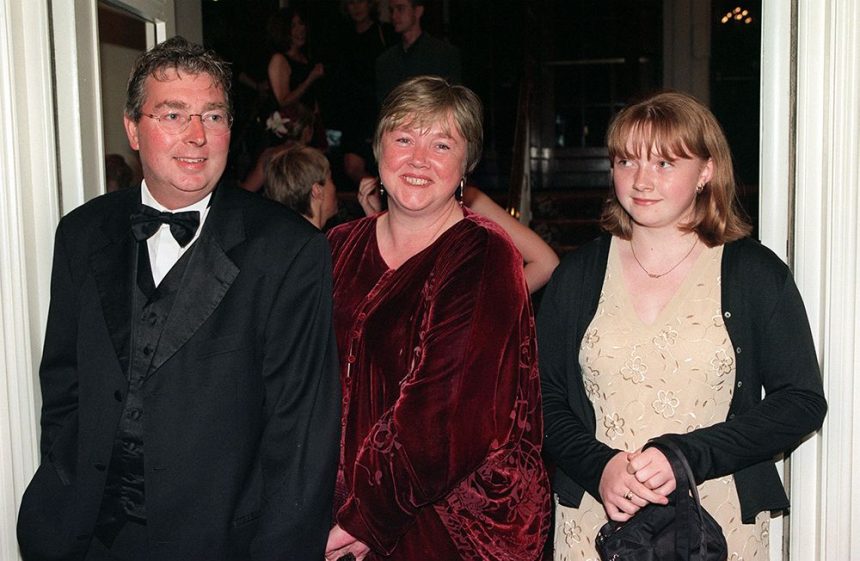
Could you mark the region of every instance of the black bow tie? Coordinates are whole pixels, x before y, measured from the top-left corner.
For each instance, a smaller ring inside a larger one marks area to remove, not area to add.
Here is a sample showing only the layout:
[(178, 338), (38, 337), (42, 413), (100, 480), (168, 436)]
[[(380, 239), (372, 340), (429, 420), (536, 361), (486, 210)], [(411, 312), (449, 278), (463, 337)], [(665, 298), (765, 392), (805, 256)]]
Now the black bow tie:
[(151, 207), (141, 204), (139, 210), (130, 216), (132, 232), (135, 238), (139, 241), (147, 240), (156, 233), (162, 224), (168, 224), (172, 235), (181, 247), (185, 247), (194, 237), (200, 224), (200, 213), (196, 211), (187, 211), (174, 213), (166, 212), (161, 212)]

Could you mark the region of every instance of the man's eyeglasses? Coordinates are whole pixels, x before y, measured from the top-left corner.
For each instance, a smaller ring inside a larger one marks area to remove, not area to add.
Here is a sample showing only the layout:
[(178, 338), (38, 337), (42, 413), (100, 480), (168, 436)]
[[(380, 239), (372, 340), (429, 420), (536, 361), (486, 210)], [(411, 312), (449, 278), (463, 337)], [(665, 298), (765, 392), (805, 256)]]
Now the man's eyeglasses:
[(187, 112), (179, 110), (169, 110), (157, 115), (153, 114), (143, 113), (143, 115), (156, 120), (163, 131), (169, 134), (179, 134), (185, 131), (190, 124), (191, 118), (195, 116), (199, 117), (206, 131), (216, 135), (221, 135), (225, 134), (230, 130), (232, 123), (232, 116), (223, 110), (216, 110), (208, 111), (202, 114), (191, 114)]

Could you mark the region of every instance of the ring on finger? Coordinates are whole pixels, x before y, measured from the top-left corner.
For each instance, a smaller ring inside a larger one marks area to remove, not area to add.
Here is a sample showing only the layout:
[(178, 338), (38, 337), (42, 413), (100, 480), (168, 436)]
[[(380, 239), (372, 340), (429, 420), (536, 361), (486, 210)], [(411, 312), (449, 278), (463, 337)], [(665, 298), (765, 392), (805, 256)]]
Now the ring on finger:
[(628, 490), (624, 496), (625, 499), (629, 501), (632, 500), (633, 496), (633, 495), (632, 491)]

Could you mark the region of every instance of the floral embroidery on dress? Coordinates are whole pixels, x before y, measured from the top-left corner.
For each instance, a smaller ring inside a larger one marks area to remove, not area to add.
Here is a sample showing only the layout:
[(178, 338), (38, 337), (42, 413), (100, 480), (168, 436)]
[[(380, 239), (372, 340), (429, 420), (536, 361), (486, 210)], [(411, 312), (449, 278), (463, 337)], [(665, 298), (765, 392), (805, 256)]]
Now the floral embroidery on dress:
[(653, 409), (659, 414), (668, 419), (674, 416), (676, 408), (680, 405), (680, 400), (675, 395), (674, 391), (659, 390), (657, 393), (657, 399), (652, 404)]
[[(592, 375), (584, 379), (584, 384), (586, 393), (589, 399), (593, 401), (598, 397), (600, 393), (600, 388), (598, 383), (592, 380)], [(591, 374), (595, 375), (593, 376), (599, 375), (599, 371), (592, 371), (589, 369)]]
[(564, 539), (569, 547), (574, 547), (582, 541), (581, 535), (582, 531), (581, 527), (572, 520), (567, 520), (564, 522), (563, 529)]
[(620, 417), (618, 413), (614, 413), (604, 417), (603, 423), (606, 428), (606, 436), (612, 440), (624, 434), (624, 427), (625, 423), (624, 419)]
[(695, 424), (691, 424), (687, 425), (686, 429), (686, 433), (688, 433), (692, 432), (701, 428), (703, 428), (703, 426), (700, 422)]
[[(392, 411), (388, 411), (378, 421), (366, 439), (366, 444), (368, 448), (386, 456), (392, 456), (395, 450), (400, 450), (402, 446), (397, 437), (396, 428), (393, 421)], [(381, 484), (383, 475), (381, 470), (377, 469), (371, 474), (370, 466), (366, 466), (357, 461), (356, 468), (362, 468), (368, 475), (368, 482), (371, 486)]]
[(714, 374), (721, 377), (731, 374), (733, 372), (734, 362), (734, 357), (727, 354), (724, 349), (719, 349), (710, 362)]
[(627, 360), (621, 370), (622, 377), (626, 380), (636, 383), (640, 383), (644, 381), (648, 370), (647, 366), (642, 359), (642, 357), (637, 355)]
[(672, 345), (676, 342), (678, 336), (678, 332), (670, 326), (667, 325), (661, 330), (659, 334), (652, 339), (652, 343), (659, 349), (663, 350)]
[(592, 329), (587, 331), (583, 339), (583, 345), (589, 348), (594, 348), (594, 345), (600, 341), (600, 337), (597, 329)]

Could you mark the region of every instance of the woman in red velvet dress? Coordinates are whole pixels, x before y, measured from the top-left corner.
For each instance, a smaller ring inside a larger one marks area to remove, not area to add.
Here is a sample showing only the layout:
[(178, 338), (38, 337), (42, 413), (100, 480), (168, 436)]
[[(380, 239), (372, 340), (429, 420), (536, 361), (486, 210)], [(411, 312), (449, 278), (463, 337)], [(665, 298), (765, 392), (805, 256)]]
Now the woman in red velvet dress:
[(540, 558), (548, 530), (550, 511), (548, 482), (540, 456), (542, 428), (534, 323), (520, 255), (506, 234), (492, 222), (468, 211), (457, 200), (466, 176), (480, 158), (482, 139), (481, 103), (471, 91), (436, 77), (415, 77), (395, 88), (384, 103), (373, 143), (382, 183), (388, 197), (388, 211), (340, 226), (329, 233), (334, 262), (335, 323), (340, 354), (343, 395), (343, 434), (338, 496), (341, 502), (325, 553), (330, 561), (351, 554), (358, 560), (490, 560), (533, 561)]

